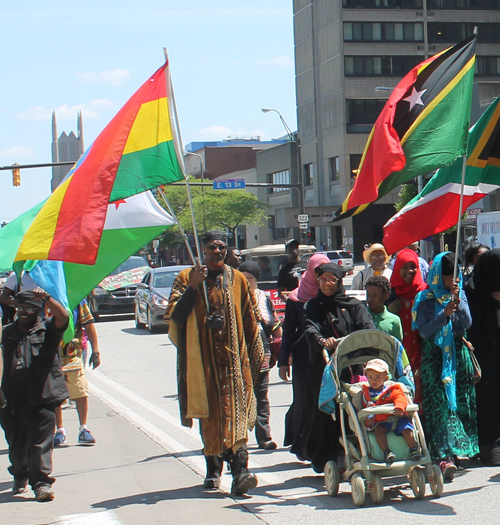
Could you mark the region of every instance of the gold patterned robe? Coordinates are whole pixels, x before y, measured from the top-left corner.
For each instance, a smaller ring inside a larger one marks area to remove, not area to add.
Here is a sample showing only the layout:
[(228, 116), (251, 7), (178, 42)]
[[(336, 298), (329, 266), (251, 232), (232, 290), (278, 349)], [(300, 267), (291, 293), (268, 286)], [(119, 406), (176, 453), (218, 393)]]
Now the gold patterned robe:
[(186, 426), (192, 426), (192, 418), (199, 418), (205, 455), (221, 454), (228, 449), (235, 451), (247, 441), (248, 433), (254, 426), (256, 417), (256, 401), (253, 388), (259, 372), (264, 355), (256, 304), (246, 279), (242, 273), (225, 265), (224, 270), (226, 277), (214, 280), (209, 276), (206, 280), (211, 314), (216, 311), (224, 312), (224, 329), (211, 329), (207, 327), (202, 285), (196, 291), (188, 286), (194, 268), (182, 270), (174, 282), (165, 316), (170, 327), (169, 332), (170, 338), (178, 350), (178, 389), (182, 423)]

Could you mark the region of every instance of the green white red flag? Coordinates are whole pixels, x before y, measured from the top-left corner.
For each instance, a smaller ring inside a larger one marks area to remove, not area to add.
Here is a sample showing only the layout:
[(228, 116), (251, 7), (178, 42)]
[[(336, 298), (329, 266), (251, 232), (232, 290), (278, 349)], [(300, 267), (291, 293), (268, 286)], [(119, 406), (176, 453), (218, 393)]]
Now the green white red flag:
[[(383, 243), (388, 253), (394, 253), (414, 242), (444, 231), (456, 225), (458, 221), (459, 205), (463, 163), (462, 156), (450, 166), (438, 170), (422, 191), (384, 225), (384, 238)], [(500, 187), (500, 96), (490, 106), (480, 119), (469, 131), (468, 151), (465, 177), (463, 210)]]

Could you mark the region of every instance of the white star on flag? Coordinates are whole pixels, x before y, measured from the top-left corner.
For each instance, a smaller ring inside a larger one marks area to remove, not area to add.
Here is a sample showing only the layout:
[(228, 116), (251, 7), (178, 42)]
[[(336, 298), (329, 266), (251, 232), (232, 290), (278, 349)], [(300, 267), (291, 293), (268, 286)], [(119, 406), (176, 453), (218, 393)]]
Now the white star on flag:
[(411, 95), (408, 97), (403, 99), (404, 101), (408, 101), (410, 104), (410, 109), (409, 107), (410, 112), (412, 110), (414, 106), (418, 104), (423, 106), (424, 104), (421, 99), (422, 95), (428, 90), (426, 89), (425, 89), (421, 91), (416, 91), (415, 87), (413, 86)]

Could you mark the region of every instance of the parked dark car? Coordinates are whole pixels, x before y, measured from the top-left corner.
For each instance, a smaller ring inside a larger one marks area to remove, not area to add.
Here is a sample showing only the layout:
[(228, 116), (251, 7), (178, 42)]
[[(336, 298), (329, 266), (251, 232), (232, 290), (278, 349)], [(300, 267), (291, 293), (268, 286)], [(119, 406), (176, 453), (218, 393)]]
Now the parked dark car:
[(165, 267), (153, 268), (148, 272), (137, 286), (137, 292), (135, 298), (135, 324), (138, 329), (143, 329), (147, 326), (150, 332), (154, 333), (161, 328), (168, 330), (168, 326), (163, 320), (171, 289), (175, 279), (181, 270), (191, 267), (178, 265)]
[(88, 303), (95, 320), (98, 320), (100, 315), (109, 314), (129, 314), (134, 313), (134, 299), (137, 289), (137, 285), (149, 270), (149, 265), (145, 258), (138, 256), (132, 256), (125, 261), (119, 266), (95, 288), (88, 297)]

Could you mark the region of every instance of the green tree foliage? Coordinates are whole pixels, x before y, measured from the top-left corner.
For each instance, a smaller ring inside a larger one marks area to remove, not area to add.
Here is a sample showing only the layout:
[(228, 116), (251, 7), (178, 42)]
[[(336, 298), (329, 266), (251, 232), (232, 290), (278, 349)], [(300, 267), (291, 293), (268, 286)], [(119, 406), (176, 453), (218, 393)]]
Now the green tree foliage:
[(396, 212), (398, 212), (415, 197), (418, 193), (417, 185), (413, 183), (413, 184), (402, 184), (398, 196), (398, 201), (394, 205)]
[[(240, 225), (261, 225), (266, 216), (265, 211), (268, 205), (260, 200), (252, 193), (242, 190), (214, 190), (208, 187), (191, 187), (195, 217), (199, 235), (211, 230), (227, 230), (234, 235), (236, 228)], [(185, 185), (170, 185), (164, 187), (165, 194), (186, 233), (193, 234), (193, 228), (189, 203)], [(165, 245), (173, 246), (182, 244), (183, 240), (177, 227), (173, 227), (163, 234), (162, 244), (165, 239)], [(161, 205), (166, 208), (160, 195), (158, 199)]]

